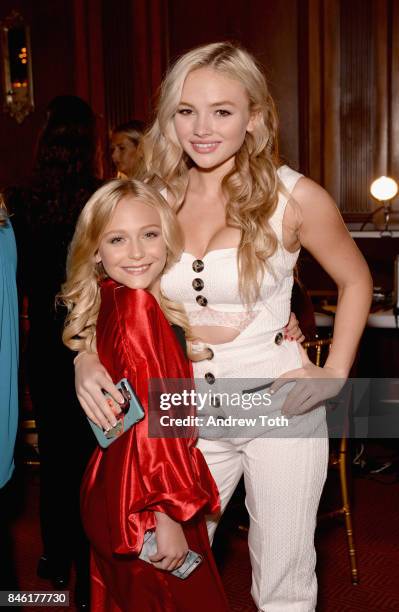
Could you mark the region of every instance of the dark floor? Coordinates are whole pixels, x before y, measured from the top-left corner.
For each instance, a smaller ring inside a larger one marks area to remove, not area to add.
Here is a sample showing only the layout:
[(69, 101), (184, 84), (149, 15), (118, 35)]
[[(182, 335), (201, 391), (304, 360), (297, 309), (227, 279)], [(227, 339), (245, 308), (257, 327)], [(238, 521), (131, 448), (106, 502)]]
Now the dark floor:
[[(320, 526), (316, 535), (318, 558), (319, 602), (317, 612), (399, 612), (399, 477), (395, 467), (390, 473), (370, 476), (360, 470), (353, 480), (354, 520), (360, 583), (357, 587), (351, 585), (345, 532), (340, 522), (333, 520)], [(13, 485), (15, 506), (2, 507), (2, 515), (9, 511), (11, 523), (11, 540), (7, 549), (7, 542), (1, 542), (1, 559), (9, 561), (13, 556), (15, 573), (15, 586), (22, 590), (51, 590), (48, 582), (37, 578), (35, 572), (38, 558), (41, 552), (38, 518), (38, 501), (39, 479), (37, 469), (25, 467), (21, 469)], [(240, 522), (245, 525), (245, 514), (238, 498), (222, 524), (215, 550), (224, 584), (230, 601), (232, 612), (257, 612), (249, 596), (251, 576), (246, 537), (246, 531), (237, 527), (237, 515), (242, 514)], [(326, 492), (326, 505), (330, 504), (338, 488), (338, 482), (332, 474)], [(72, 591), (70, 608), (47, 608), (47, 610), (74, 609)], [(26, 606), (25, 610), (36, 609)], [(376, 458), (380, 463), (384, 459)]]

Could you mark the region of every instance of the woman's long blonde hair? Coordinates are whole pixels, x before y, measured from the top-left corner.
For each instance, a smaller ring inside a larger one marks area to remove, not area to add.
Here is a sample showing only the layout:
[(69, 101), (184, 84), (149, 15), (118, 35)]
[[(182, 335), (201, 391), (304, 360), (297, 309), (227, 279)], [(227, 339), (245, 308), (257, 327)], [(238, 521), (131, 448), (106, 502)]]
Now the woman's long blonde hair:
[[(56, 301), (65, 305), (68, 311), (62, 336), (64, 344), (74, 351), (91, 350), (95, 348), (96, 324), (100, 306), (100, 289), (99, 284), (106, 276), (102, 263), (95, 263), (95, 256), (98, 250), (102, 235), (121, 199), (125, 197), (135, 198), (157, 210), (160, 216), (162, 233), (167, 249), (167, 259), (165, 271), (179, 259), (182, 251), (182, 235), (175, 214), (160, 194), (152, 187), (136, 180), (128, 180), (114, 179), (101, 187), (91, 197), (80, 214), (68, 254), (67, 265), (67, 278)], [(161, 294), (160, 305), (169, 322), (180, 326), (184, 329), (188, 343), (188, 356), (196, 360), (206, 358), (207, 352), (193, 354), (190, 343), (194, 340), (184, 308)]]
[(147, 171), (154, 184), (163, 184), (171, 194), (176, 210), (183, 204), (188, 184), (188, 171), (192, 163), (181, 147), (174, 128), (174, 117), (179, 104), (185, 79), (189, 73), (200, 68), (209, 67), (243, 84), (246, 88), (251, 116), (255, 118), (253, 131), (247, 132), (242, 146), (236, 154), (234, 168), (223, 178), (222, 187), (227, 199), (226, 214), (227, 223), (241, 230), (241, 239), (238, 252), (239, 276), (239, 290), (245, 304), (253, 303), (258, 297), (267, 261), (277, 248), (277, 238), (268, 221), (276, 208), (281, 187), (277, 173), (278, 161), (277, 138), (278, 121), (275, 106), (268, 89), (265, 78), (253, 57), (246, 51), (228, 42), (210, 44), (193, 49), (178, 59), (166, 75), (161, 87), (156, 118), (152, 126), (144, 137), (142, 144)]

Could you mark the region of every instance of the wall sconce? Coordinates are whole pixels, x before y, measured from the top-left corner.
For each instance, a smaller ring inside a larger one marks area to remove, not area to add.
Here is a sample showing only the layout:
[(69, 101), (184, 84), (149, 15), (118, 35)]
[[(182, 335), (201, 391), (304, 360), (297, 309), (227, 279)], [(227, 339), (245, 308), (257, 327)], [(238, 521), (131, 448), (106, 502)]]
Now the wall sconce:
[(362, 225), (360, 230), (363, 230), (366, 224), (373, 218), (376, 213), (383, 209), (384, 213), (384, 228), (381, 232), (381, 236), (386, 233), (389, 234), (389, 225), (392, 201), (398, 193), (398, 185), (394, 179), (384, 176), (382, 176), (373, 181), (370, 187), (370, 192), (372, 196), (380, 205), (375, 211), (373, 211)]
[(20, 124), (34, 109), (32, 66), (32, 59), (30, 43), (30, 31), (22, 16), (14, 10), (7, 18), (0, 23), (0, 52), (1, 62), (0, 71), (2, 86), (1, 96), (3, 100), (3, 109)]

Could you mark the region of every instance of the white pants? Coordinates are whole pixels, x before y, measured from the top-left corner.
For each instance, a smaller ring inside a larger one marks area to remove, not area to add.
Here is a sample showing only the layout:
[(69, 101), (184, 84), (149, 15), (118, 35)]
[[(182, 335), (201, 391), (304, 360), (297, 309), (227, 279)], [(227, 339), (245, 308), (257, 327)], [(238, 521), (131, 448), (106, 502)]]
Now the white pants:
[[(242, 474), (244, 474), (246, 494), (246, 505), (250, 519), (250, 525), (248, 542), (252, 568), (252, 596), (260, 612), (311, 612), (315, 610), (317, 593), (317, 584), (315, 572), (316, 555), (314, 545), (314, 535), (318, 505), (326, 476), (328, 455), (328, 440), (324, 424), (319, 437), (303, 438), (257, 438), (252, 440), (244, 439), (198, 440), (198, 446), (203, 453), (219, 489), (221, 500), (221, 514), (226, 507)], [(208, 517), (207, 523), (209, 535), (212, 540), (220, 515)]]

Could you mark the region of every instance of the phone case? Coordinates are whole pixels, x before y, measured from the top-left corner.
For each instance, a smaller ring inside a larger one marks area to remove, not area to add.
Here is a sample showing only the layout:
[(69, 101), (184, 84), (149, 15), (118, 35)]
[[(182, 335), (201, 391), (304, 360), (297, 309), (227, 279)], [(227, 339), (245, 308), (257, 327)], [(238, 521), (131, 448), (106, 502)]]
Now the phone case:
[[(193, 551), (189, 550), (183, 564), (178, 568), (170, 573), (181, 579), (185, 579), (199, 566), (203, 559), (201, 555)], [(148, 531), (145, 533), (143, 547), (139, 556), (141, 560), (151, 563), (148, 557), (156, 554), (157, 550), (155, 531)]]
[[(133, 425), (144, 418), (144, 411), (135, 393), (127, 379), (123, 378), (115, 385), (122, 394), (125, 399), (125, 403), (120, 406), (122, 410), (120, 414), (116, 415), (117, 424), (107, 432), (102, 429), (89, 419), (88, 420), (100, 446), (106, 448), (117, 439)], [(112, 397), (107, 393), (103, 394), (113, 403)]]

